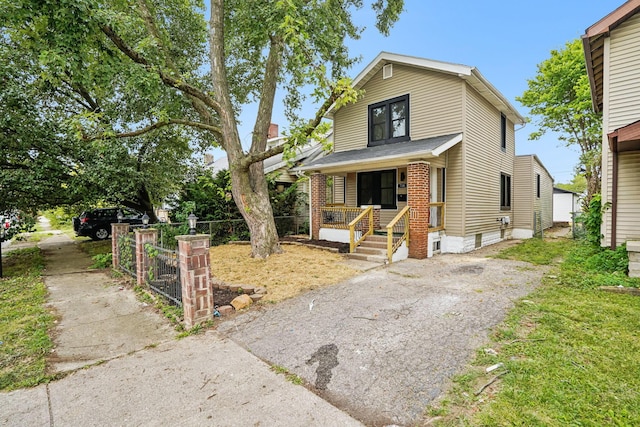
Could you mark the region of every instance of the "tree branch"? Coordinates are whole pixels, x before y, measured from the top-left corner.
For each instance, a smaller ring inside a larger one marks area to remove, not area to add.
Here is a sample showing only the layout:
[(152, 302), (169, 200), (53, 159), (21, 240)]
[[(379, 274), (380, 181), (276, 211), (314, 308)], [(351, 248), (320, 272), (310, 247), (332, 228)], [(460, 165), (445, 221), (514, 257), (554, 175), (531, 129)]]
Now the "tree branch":
[(220, 104), (207, 94), (195, 87), (179, 79), (177, 79), (162, 71), (159, 67), (155, 66), (146, 60), (143, 56), (127, 45), (125, 41), (108, 25), (102, 25), (101, 29), (106, 36), (115, 44), (118, 49), (133, 61), (142, 66), (148, 70), (157, 74), (165, 85), (176, 89), (188, 95), (190, 95), (200, 100), (206, 105), (221, 114), (222, 110)]
[[(217, 135), (221, 135), (221, 130), (217, 127), (202, 123), (179, 119), (168, 119), (170, 120), (157, 122), (137, 130), (129, 132), (118, 133), (112, 136), (116, 138), (129, 138), (139, 136), (160, 128), (171, 125), (183, 125), (209, 131), (214, 133)], [(106, 135), (102, 134), (103, 135), (91, 136), (93, 137), (83, 135), (83, 140), (88, 141), (93, 141), (105, 138)]]
[[(303, 138), (308, 139), (319, 125), (327, 111), (338, 99), (342, 95), (343, 91), (337, 91), (335, 87), (331, 95), (323, 104), (316, 113), (314, 119), (310, 120), (298, 138)], [(285, 151), (285, 145), (280, 145), (264, 151), (254, 153), (250, 153), (243, 157), (239, 162), (239, 168), (247, 168), (252, 164), (266, 159)]]

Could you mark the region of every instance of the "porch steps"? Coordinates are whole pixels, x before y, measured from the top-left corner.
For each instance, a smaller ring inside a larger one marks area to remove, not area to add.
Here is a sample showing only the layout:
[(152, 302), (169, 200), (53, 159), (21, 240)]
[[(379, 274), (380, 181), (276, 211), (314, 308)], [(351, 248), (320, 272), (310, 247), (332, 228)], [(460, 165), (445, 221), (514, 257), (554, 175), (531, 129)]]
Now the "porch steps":
[(387, 236), (377, 235), (368, 235), (365, 239), (355, 250), (355, 252), (347, 254), (348, 258), (378, 263), (383, 264), (387, 263)]

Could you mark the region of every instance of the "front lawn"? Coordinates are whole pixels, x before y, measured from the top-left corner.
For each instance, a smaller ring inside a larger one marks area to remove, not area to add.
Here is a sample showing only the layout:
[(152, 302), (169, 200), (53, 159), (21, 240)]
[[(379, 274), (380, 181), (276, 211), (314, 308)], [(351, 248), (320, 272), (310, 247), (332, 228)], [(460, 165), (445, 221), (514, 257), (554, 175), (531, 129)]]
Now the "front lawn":
[(53, 345), (48, 332), (53, 325), (54, 317), (45, 309), (46, 291), (41, 275), (45, 263), (38, 247), (10, 252), (3, 261), (3, 274), (4, 278), (0, 279), (0, 390), (12, 390), (17, 388), (33, 386), (47, 380), (46, 369), (46, 358)]
[(229, 244), (210, 248), (210, 255), (212, 276), (216, 279), (231, 284), (259, 286), (266, 287), (267, 294), (263, 301), (270, 302), (277, 302), (290, 298), (308, 290), (335, 284), (354, 276), (358, 272), (341, 263), (343, 255), (323, 250), (297, 245), (282, 244), (284, 253), (270, 256), (265, 260), (250, 258), (251, 249), (249, 245)]
[[(565, 251), (564, 261), (544, 277), (542, 286), (517, 304), (503, 324), (495, 330), (490, 342), (479, 350), (468, 371), (455, 378), (453, 388), (442, 402), (428, 409), (423, 425), (458, 426), (565, 426), (640, 425), (640, 315), (640, 297), (601, 291), (599, 285), (638, 286), (638, 279), (630, 279), (618, 271), (624, 263), (619, 253), (599, 249), (562, 239), (551, 241), (531, 239), (500, 256), (548, 264), (557, 261), (558, 250)], [(499, 363), (503, 365), (487, 374), (485, 368)]]

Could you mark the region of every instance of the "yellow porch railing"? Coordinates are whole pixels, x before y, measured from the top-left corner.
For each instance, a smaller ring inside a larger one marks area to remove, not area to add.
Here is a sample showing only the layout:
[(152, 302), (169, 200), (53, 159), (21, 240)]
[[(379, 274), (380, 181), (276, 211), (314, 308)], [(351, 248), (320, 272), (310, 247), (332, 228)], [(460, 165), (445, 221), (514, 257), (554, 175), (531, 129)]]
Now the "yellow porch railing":
[(350, 253), (354, 252), (355, 248), (365, 239), (367, 235), (373, 235), (373, 207), (370, 206), (365, 209), (354, 219), (349, 223), (350, 243)]
[(446, 205), (445, 202), (432, 202), (429, 204), (430, 214), (430, 223), (428, 231), (433, 232), (443, 230), (445, 229), (445, 209)]
[[(407, 248), (409, 245), (409, 216), (410, 210), (409, 206), (405, 206), (386, 227), (387, 231), (387, 259), (390, 264), (392, 261), (393, 253), (398, 249), (403, 242), (406, 242)], [(399, 238), (394, 238), (399, 234), (401, 234)]]
[(349, 229), (349, 223), (362, 213), (362, 209), (355, 207), (346, 207), (343, 205), (328, 205), (321, 208), (321, 212), (322, 216), (321, 225), (322, 228)]

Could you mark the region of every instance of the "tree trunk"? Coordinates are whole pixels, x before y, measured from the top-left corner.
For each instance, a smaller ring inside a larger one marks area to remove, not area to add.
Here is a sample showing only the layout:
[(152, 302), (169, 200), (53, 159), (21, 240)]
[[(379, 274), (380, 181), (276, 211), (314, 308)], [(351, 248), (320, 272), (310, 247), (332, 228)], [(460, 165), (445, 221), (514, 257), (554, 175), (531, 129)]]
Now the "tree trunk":
[(265, 259), (272, 254), (277, 254), (282, 252), (270, 202), (267, 184), (264, 175), (262, 161), (252, 165), (247, 171), (230, 165), (233, 197), (249, 229), (252, 252), (252, 257)]

